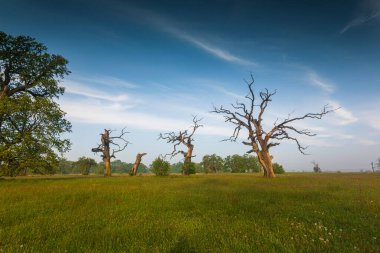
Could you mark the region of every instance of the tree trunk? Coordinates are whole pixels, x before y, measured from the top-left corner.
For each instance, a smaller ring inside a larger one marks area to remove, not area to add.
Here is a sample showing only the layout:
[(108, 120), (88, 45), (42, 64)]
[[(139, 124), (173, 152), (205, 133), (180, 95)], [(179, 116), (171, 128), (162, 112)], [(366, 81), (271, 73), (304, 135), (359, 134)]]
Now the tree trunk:
[(275, 177), (275, 174), (273, 170), (272, 160), (272, 156), (270, 155), (269, 151), (261, 151), (257, 154), (258, 156), (259, 162), (263, 168), (264, 172), (264, 177), (272, 178)]
[(193, 149), (193, 146), (191, 145), (189, 146), (188, 147), (188, 152), (185, 154), (185, 158), (183, 168), (183, 175), (189, 175), (190, 173), (191, 161)]
[(104, 176), (106, 177), (111, 176), (111, 172), (110, 157), (105, 157), (103, 158), (104, 166)]
[(136, 175), (137, 173), (138, 168), (141, 162), (143, 156), (147, 154), (145, 153), (138, 153), (136, 157), (135, 163), (134, 164), (130, 171), (130, 175)]

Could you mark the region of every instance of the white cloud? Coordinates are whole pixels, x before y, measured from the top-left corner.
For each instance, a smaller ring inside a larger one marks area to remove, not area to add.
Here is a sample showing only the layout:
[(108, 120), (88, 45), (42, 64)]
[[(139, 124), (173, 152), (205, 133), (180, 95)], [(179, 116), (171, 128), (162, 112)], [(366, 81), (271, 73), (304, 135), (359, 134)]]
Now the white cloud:
[(92, 77), (80, 76), (76, 76), (75, 79), (87, 83), (95, 84), (99, 84), (107, 86), (117, 86), (127, 88), (136, 88), (140, 86), (138, 85), (133, 83), (119, 78), (108, 76), (96, 76)]
[(324, 80), (316, 73), (312, 71), (309, 71), (308, 75), (309, 79), (309, 81), (312, 85), (317, 87), (323, 91), (329, 94), (333, 93), (335, 89), (335, 85), (332, 84), (328, 81)]
[(149, 25), (159, 29), (160, 30), (169, 33), (177, 38), (185, 41), (208, 53), (209, 54), (214, 56), (225, 61), (234, 63), (254, 67), (259, 65), (255, 62), (251, 61), (235, 55), (210, 43), (205, 41), (205, 40), (190, 34), (182, 29), (175, 26), (173, 21), (169, 21), (163, 17), (154, 12), (138, 8), (129, 8), (129, 15), (134, 17), (140, 22), (146, 23)]
[(362, 9), (360, 12), (359, 16), (351, 20), (341, 29), (340, 34), (342, 34), (353, 28), (360, 26), (371, 21), (380, 17), (380, 2), (377, 0), (364, 0), (359, 2), (361, 5)]
[(360, 119), (368, 125), (374, 129), (379, 130), (380, 130), (380, 118), (379, 113), (380, 109), (380, 105), (372, 105), (370, 108), (370, 109), (363, 110), (360, 114)]
[[(101, 124), (109, 124), (125, 126), (125, 125), (129, 127), (148, 130), (167, 131), (176, 131), (180, 129), (188, 129), (191, 124), (187, 121), (176, 118), (169, 118), (145, 112), (141, 112), (129, 110), (118, 103), (113, 103), (98, 101), (94, 101), (93, 99), (81, 100), (77, 100), (69, 98), (66, 98), (59, 101), (63, 110), (67, 113), (68, 118), (73, 121)], [(205, 127), (199, 129), (200, 134), (208, 135), (227, 136), (231, 135), (232, 131), (230, 128), (212, 125), (207, 124)]]
[(85, 86), (81, 83), (69, 80), (64, 80), (63, 85), (65, 88), (66, 93), (69, 93), (83, 96), (91, 98), (95, 98), (104, 100), (113, 101), (125, 101), (129, 99), (128, 95), (126, 94), (117, 95), (104, 92)]
[(329, 101), (328, 105), (329, 104), (333, 109), (340, 108), (336, 110), (335, 109), (334, 113), (336, 117), (332, 118), (335, 120), (333, 122), (338, 125), (346, 125), (354, 123), (358, 121), (358, 118), (354, 116), (352, 112), (349, 110), (341, 106), (338, 102), (334, 101)]
[(200, 39), (190, 35), (183, 32), (180, 32), (172, 29), (172, 34), (173, 34), (178, 37), (187, 41), (201, 49), (216, 57), (224, 60), (230, 62), (236, 63), (241, 65), (245, 65), (252, 66), (254, 67), (258, 65), (257, 63), (250, 61), (234, 55), (227, 51), (205, 42), (201, 41)]

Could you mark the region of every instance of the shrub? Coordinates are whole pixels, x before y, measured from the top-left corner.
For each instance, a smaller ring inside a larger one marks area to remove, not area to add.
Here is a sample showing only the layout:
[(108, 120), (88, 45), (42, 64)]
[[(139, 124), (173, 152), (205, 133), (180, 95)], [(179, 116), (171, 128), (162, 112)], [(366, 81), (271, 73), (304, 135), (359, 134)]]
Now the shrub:
[(182, 167), (182, 170), (185, 175), (195, 174), (196, 172), (196, 167), (195, 163), (192, 162), (188, 163), (190, 162), (185, 162)]
[(153, 161), (151, 166), (151, 170), (155, 175), (160, 176), (167, 176), (169, 173), (170, 167), (170, 163), (166, 161), (160, 157), (158, 157)]
[(313, 161), (312, 163), (314, 166), (313, 167), (313, 171), (316, 173), (321, 173), (322, 172), (320, 166), (319, 168), (319, 164), (317, 162)]
[(282, 165), (281, 165), (277, 163), (273, 163), (273, 170), (275, 174), (284, 174), (285, 172), (285, 171)]

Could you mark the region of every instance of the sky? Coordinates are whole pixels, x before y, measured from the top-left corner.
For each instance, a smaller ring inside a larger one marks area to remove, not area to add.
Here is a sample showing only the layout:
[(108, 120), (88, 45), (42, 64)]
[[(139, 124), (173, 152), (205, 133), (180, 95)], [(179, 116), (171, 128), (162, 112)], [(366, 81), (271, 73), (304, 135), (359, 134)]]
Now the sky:
[[(319, 112), (326, 104), (339, 109), (320, 120), (299, 121), (295, 126), (312, 130), (318, 136), (312, 137), (299, 136), (299, 140), (306, 146), (308, 155), (300, 154), (295, 143), (287, 141), (272, 149), (273, 161), (282, 164), (287, 171), (311, 171), (315, 160), (323, 171), (347, 171), (370, 170), (370, 163), (380, 157), (380, 0), (312, 0), (255, 1), (231, 0), (209, 1), (142, 0), (138, 1), (108, 0), (72, 0), (62, 1), (40, 0), (1, 0), (0, 30), (12, 35), (28, 35), (45, 44), (51, 53), (60, 54), (68, 60), (71, 73), (60, 84), (66, 88), (65, 94), (57, 100), (73, 125), (72, 132), (64, 136), (73, 142), (71, 151), (64, 156), (73, 161), (82, 156), (87, 156), (100, 161), (100, 157), (90, 151), (100, 143), (100, 134), (105, 128), (117, 131), (125, 127), (129, 133), (125, 136), (131, 143), (126, 150), (117, 154), (117, 159), (133, 163), (137, 152), (148, 152), (142, 161), (148, 164), (159, 155), (172, 152), (172, 145), (157, 139), (160, 133), (190, 129), (194, 115), (200, 117), (202, 126), (194, 136), (194, 161), (199, 162), (204, 155), (215, 153), (223, 157), (235, 154), (243, 155), (248, 148), (240, 142), (246, 139), (244, 135), (235, 143), (221, 141), (233, 134), (233, 126), (225, 123), (221, 115), (210, 113), (214, 106), (228, 106), (236, 101), (247, 102), (244, 98), (248, 91), (245, 81), (254, 75), (256, 92), (266, 88), (277, 92), (264, 117), (265, 129), (271, 128), (276, 120), (312, 112)], [(177, 163), (181, 157), (170, 160)]]

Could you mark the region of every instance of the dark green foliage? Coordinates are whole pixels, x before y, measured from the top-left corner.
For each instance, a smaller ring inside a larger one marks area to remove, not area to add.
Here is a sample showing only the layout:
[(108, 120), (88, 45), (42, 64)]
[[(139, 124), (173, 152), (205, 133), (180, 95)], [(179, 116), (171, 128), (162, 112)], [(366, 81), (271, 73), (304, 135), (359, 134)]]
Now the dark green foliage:
[(184, 162), (176, 162), (178, 163), (171, 164), (170, 171), (172, 173), (182, 173), (183, 163)]
[(72, 161), (70, 161), (65, 158), (60, 158), (59, 161), (59, 173), (64, 174), (68, 174), (72, 173), (73, 165), (74, 162)]
[(84, 175), (88, 175), (90, 172), (91, 167), (93, 167), (97, 166), (97, 164), (95, 160), (91, 158), (89, 158), (82, 156), (84, 157), (80, 157), (73, 165), (74, 167), (78, 167), (81, 174)]
[(182, 171), (183, 171), (185, 175), (195, 174), (196, 172), (196, 164), (192, 162), (185, 162), (182, 167)]
[(205, 155), (202, 160), (202, 166), (204, 170), (205, 173), (213, 173), (222, 172), (223, 170), (223, 159), (219, 156), (215, 154), (211, 154), (213, 155)]
[(4, 95), (4, 97), (11, 97), (20, 94), (26, 93), (36, 97), (53, 98), (63, 94), (64, 88), (59, 86), (57, 79), (61, 78), (70, 73), (66, 66), (68, 61), (60, 55), (51, 54), (47, 53), (47, 47), (41, 43), (37, 42), (35, 39), (28, 36), (20, 36), (14, 37), (3, 32), (0, 32), (0, 54), (1, 86), (0, 95)]
[(277, 163), (273, 163), (273, 170), (275, 174), (284, 174), (285, 172), (285, 171), (282, 165), (281, 165)]
[(260, 166), (257, 157), (245, 154), (246, 155), (242, 156), (236, 154), (236, 155), (231, 156), (227, 156), (224, 161), (224, 170), (226, 171), (230, 171), (234, 173), (258, 172), (260, 172)]
[(319, 164), (316, 162), (314, 161), (312, 162), (314, 166), (313, 167), (313, 171), (316, 173), (321, 173), (322, 172), (320, 166), (319, 168)]
[(166, 161), (160, 157), (158, 157), (152, 162), (151, 166), (151, 170), (155, 175), (160, 176), (167, 176), (169, 173), (170, 167), (170, 163)]
[(55, 173), (59, 167), (59, 157), (55, 152), (63, 153), (69, 149), (70, 143), (68, 139), (62, 139), (60, 134), (71, 131), (71, 124), (64, 117), (65, 113), (60, 109), (58, 104), (53, 99), (64, 93), (64, 88), (58, 85), (58, 78), (62, 78), (69, 73), (66, 67), (67, 61), (61, 56), (46, 53), (47, 49), (43, 44), (37, 42), (32, 38), (25, 36), (12, 37), (0, 31), (0, 175), (16, 176), (31, 173)]
[(71, 130), (71, 125), (64, 117), (65, 113), (60, 109), (58, 104), (51, 100), (46, 98), (33, 98), (25, 94), (22, 94), (12, 98), (6, 98), (0, 101), (0, 174), (11, 176), (23, 175), (29, 173), (54, 173), (58, 170), (59, 158), (55, 151), (62, 153), (67, 151), (70, 146), (69, 140), (60, 138), (60, 134)]
[[(133, 163), (129, 163), (123, 162), (120, 160), (115, 160), (111, 162), (111, 166), (113, 173), (128, 173), (128, 175), (130, 171), (133, 166)], [(139, 168), (139, 173), (147, 173), (148, 171), (148, 167), (142, 163), (140, 163)]]

